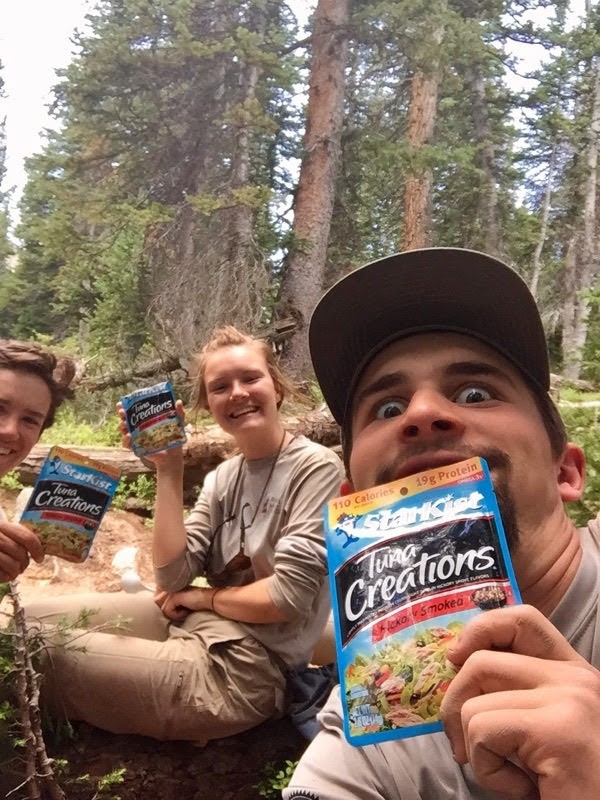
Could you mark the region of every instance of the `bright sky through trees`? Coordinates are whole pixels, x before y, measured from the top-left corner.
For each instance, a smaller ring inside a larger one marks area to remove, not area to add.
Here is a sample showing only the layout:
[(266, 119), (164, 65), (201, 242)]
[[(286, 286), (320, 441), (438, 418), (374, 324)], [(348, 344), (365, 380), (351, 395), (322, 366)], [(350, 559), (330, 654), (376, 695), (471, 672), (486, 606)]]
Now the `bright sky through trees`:
[[(16, 210), (16, 204), (25, 182), (24, 158), (40, 150), (40, 135), (44, 128), (52, 125), (53, 121), (48, 115), (48, 105), (51, 100), (51, 89), (56, 80), (55, 70), (66, 65), (70, 60), (72, 51), (71, 36), (75, 28), (81, 29), (85, 23), (85, 15), (94, 4), (93, 0), (62, 0), (58, 3), (45, 0), (20, 0), (16, 2), (0, 2), (0, 60), (4, 66), (3, 73), (5, 98), (0, 98), (0, 120), (6, 116), (7, 154), (7, 173), (2, 189), (15, 188), (12, 200), (13, 218)], [(300, 19), (305, 19), (316, 4), (316, 0), (289, 0), (289, 5)], [(572, 13), (576, 16), (584, 14), (585, 0), (571, 0)]]
[[(56, 3), (45, 0), (20, 0), (13, 2), (0, 2), (0, 61), (3, 65), (4, 97), (0, 99), (0, 120), (6, 116), (7, 154), (7, 173), (2, 189), (15, 188), (12, 203), (13, 217), (16, 210), (16, 203), (26, 180), (24, 158), (40, 150), (40, 135), (44, 128), (52, 126), (54, 121), (48, 116), (48, 105), (51, 101), (51, 89), (56, 81), (55, 70), (68, 65), (72, 52), (71, 35), (76, 28), (81, 30), (85, 24), (85, 16), (94, 6), (94, 0), (60, 0)], [(289, 0), (289, 5), (300, 19), (305, 20), (316, 3), (311, 0)]]

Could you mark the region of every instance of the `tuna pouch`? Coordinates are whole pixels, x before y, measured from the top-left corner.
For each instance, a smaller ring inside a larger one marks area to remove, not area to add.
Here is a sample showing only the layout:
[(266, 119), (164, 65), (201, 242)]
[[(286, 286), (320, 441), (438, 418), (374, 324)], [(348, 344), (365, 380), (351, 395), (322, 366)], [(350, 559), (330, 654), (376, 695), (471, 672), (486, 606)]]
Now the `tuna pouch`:
[(444, 655), (452, 642), (469, 620), (486, 610), (521, 602), (486, 461), (477, 457), (329, 501), (324, 510), (327, 549), (345, 733), (350, 744), (363, 745), (442, 730), (439, 706), (456, 670)]

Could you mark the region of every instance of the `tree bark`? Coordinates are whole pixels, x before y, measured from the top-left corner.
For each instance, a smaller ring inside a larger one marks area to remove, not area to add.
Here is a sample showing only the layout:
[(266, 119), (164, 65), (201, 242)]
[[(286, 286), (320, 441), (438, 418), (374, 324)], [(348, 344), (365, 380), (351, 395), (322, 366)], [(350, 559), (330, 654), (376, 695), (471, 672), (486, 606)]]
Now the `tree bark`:
[(557, 144), (555, 139), (551, 153), (548, 168), (548, 173), (541, 212), (541, 223), (539, 239), (534, 253), (532, 274), (529, 286), (531, 293), (537, 302), (538, 296), (538, 289), (541, 272), (541, 255), (545, 242), (548, 228), (555, 168), (556, 168)]
[(467, 69), (466, 73), (469, 86), (472, 105), (472, 114), (475, 131), (475, 137), (478, 147), (476, 162), (483, 175), (480, 192), (480, 204), (484, 235), (484, 248), (487, 253), (501, 257), (504, 251), (498, 204), (498, 193), (497, 188), (498, 180), (495, 162), (495, 152), (492, 136), (485, 90), (485, 83), (479, 67), (476, 65)]
[[(231, 198), (231, 207), (223, 209), (220, 214), (226, 241), (222, 266), (216, 271), (213, 302), (219, 318), (219, 323), (233, 319), (239, 320), (244, 327), (253, 326), (259, 317), (268, 287), (267, 270), (254, 245), (254, 235), (256, 208), (250, 198), (244, 201), (234, 193), (244, 189), (252, 190), (250, 172), (252, 132), (259, 104), (257, 92), (263, 69), (257, 62), (247, 59), (241, 68), (240, 83), (242, 88), (241, 101), (232, 111), (236, 127), (229, 187)], [(254, 34), (263, 39), (266, 30), (267, 20), (264, 8), (255, 7), (253, 11), (252, 28)]]
[[(413, 74), (407, 122), (407, 139), (412, 155), (412, 165), (405, 178), (404, 195), (404, 224), (402, 242), (402, 249), (407, 250), (423, 247), (430, 244), (431, 213), (431, 199), (433, 177), (432, 169), (423, 157), (424, 150), (432, 139), (436, 120), (438, 89), (440, 79), (439, 66), (436, 56), (431, 55), (432, 63), (427, 70), (419, 68)], [(443, 38), (444, 28), (438, 23), (431, 34), (431, 52), (436, 54)]]
[(600, 57), (596, 56), (591, 60), (591, 83), (593, 87), (591, 101), (591, 117), (586, 155), (586, 174), (583, 195), (583, 208), (579, 246), (574, 249), (575, 265), (567, 264), (569, 287), (565, 309), (571, 310), (571, 320), (567, 319), (568, 326), (567, 331), (563, 326), (563, 346), (564, 374), (566, 378), (575, 379), (580, 377), (583, 361), (583, 352), (587, 336), (589, 309), (589, 301), (585, 293), (594, 286), (598, 271), (597, 265), (598, 257), (595, 239), (596, 217), (596, 197), (598, 182), (598, 150), (600, 139)]
[(304, 151), (295, 203), (293, 232), (294, 244), (287, 263), (282, 286), (282, 314), (296, 318), (298, 325), (284, 353), (284, 361), (289, 372), (298, 380), (306, 380), (311, 372), (306, 329), (311, 314), (322, 293), (328, 241), (340, 158), (348, 32), (349, 0), (319, 0), (315, 13), (312, 61), (309, 88)]

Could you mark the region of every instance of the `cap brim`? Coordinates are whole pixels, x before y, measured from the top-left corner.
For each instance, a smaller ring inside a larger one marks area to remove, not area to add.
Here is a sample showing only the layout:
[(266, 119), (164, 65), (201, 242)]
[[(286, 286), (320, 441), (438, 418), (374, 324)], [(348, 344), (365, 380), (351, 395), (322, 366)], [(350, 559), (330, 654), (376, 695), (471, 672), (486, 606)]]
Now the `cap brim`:
[(448, 330), (473, 336), (500, 352), (516, 366), (528, 381), (547, 392), (550, 380), (546, 339), (536, 304), (524, 281), (515, 271), (501, 261), (479, 252), (456, 248), (430, 248), (399, 253), (373, 262), (350, 273), (335, 284), (321, 299), (312, 316), (309, 333), (309, 342), (314, 369), (325, 399), (336, 421), (342, 425), (349, 406), (351, 393), (366, 365), (386, 344), (409, 335), (430, 330)]

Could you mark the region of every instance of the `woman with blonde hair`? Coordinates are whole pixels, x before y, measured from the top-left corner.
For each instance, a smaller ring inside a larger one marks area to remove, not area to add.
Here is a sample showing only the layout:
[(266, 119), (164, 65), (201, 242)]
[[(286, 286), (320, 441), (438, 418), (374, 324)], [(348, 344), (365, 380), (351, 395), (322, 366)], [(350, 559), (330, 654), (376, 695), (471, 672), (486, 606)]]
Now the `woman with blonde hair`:
[[(201, 743), (250, 728), (284, 710), (287, 672), (306, 665), (326, 622), (330, 608), (321, 514), (323, 504), (338, 494), (344, 468), (332, 450), (286, 430), (278, 407), (293, 388), (266, 344), (229, 326), (218, 329), (196, 359), (196, 407), (208, 409), (221, 427), (234, 438), (240, 452), (208, 474), (192, 512), (184, 522), (182, 448), (175, 448), (153, 455), (157, 479), (153, 542), (153, 558), (158, 591), (154, 603), (149, 593), (109, 595), (108, 605), (86, 597), (85, 606), (101, 609), (91, 625), (117, 614), (133, 618), (131, 628), (123, 633), (89, 632), (74, 649), (53, 649), (48, 694), (63, 707), (67, 715), (116, 732), (139, 733), (161, 739), (187, 739)], [(39, 606), (28, 609), (29, 616), (45, 616)], [(197, 577), (206, 578), (206, 586), (192, 584)]]

